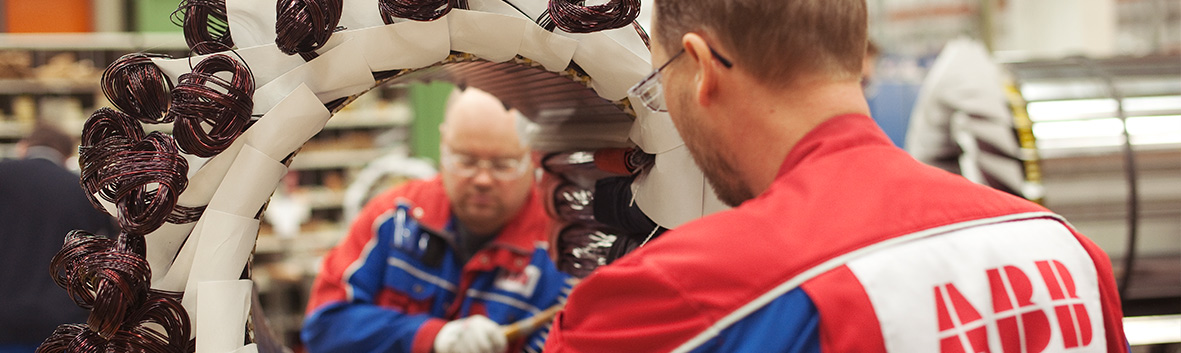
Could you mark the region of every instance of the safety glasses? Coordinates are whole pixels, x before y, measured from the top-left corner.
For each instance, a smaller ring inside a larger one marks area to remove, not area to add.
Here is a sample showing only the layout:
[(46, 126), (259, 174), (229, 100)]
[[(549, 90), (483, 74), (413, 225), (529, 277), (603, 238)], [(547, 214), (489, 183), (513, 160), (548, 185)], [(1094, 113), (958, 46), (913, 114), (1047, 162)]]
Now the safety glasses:
[(441, 162), (446, 170), (460, 177), (467, 178), (473, 177), (478, 174), (481, 169), (486, 169), (494, 179), (502, 181), (510, 181), (518, 179), (525, 174), (529, 167), (528, 153), (520, 157), (504, 157), (487, 159), (475, 157), (467, 154), (454, 152), (449, 148), (445, 146), (441, 150)]
[[(638, 98), (643, 105), (652, 111), (663, 112), (667, 112), (667, 106), (664, 99), (662, 86), (659, 79), (661, 71), (686, 51), (683, 48), (638, 83), (630, 88), (628, 93)], [(710, 46), (711, 55), (715, 58), (726, 68), (732, 68), (732, 62), (721, 55)]]

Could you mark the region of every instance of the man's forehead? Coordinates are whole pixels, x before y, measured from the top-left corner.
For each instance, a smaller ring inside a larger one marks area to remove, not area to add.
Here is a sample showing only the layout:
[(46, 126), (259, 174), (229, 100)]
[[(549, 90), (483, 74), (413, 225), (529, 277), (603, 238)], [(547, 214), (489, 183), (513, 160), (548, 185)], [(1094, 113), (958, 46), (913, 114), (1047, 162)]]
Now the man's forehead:
[(490, 134), (486, 131), (482, 133), (478, 131), (474, 131), (467, 134), (459, 134), (451, 136), (443, 141), (443, 146), (449, 149), (451, 152), (483, 157), (517, 157), (526, 152), (526, 149), (514, 135)]

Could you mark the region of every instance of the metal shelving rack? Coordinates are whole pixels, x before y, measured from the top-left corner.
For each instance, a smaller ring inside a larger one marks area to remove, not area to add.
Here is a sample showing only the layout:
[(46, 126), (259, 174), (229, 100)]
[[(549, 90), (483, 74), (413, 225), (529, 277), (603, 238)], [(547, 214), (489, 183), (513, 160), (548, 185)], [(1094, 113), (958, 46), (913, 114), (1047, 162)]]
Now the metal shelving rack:
[(1122, 291), (1127, 315), (1178, 314), (1181, 308), (1176, 305), (1181, 296), (1181, 223), (1181, 55), (1154, 56), (1095, 59), (1080, 57), (1006, 64), (1018, 84), (1033, 124), (1046, 190), (1046, 206), (1064, 216), (1109, 253)]

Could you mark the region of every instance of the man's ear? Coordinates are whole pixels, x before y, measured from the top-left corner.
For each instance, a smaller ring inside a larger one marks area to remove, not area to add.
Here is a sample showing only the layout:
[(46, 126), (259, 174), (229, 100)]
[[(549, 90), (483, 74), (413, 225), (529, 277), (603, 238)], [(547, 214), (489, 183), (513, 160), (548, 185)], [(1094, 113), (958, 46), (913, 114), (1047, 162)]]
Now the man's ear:
[(682, 44), (686, 53), (695, 64), (695, 88), (694, 86), (695, 97), (702, 106), (709, 106), (715, 98), (715, 94), (717, 89), (718, 79), (717, 75), (720, 73), (715, 65), (716, 63), (711, 54), (710, 48), (704, 38), (699, 34), (690, 32), (685, 34), (682, 38)]

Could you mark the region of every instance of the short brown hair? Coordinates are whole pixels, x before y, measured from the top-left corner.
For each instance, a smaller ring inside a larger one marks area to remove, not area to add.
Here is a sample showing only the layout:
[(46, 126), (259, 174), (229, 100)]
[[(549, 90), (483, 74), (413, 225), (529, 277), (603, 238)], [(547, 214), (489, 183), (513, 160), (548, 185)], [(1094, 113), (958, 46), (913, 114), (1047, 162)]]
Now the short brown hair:
[(70, 156), (75, 152), (76, 144), (76, 139), (72, 136), (66, 133), (58, 126), (45, 122), (37, 121), (32, 130), (22, 141), (28, 147), (42, 146), (51, 148), (58, 152), (65, 158)]
[(867, 45), (867, 20), (865, 0), (657, 0), (655, 6), (654, 32), (670, 55), (681, 49), (681, 38), (685, 33), (703, 31), (721, 42), (716, 44), (733, 54), (731, 60), (738, 66), (771, 87), (783, 87), (802, 72), (816, 72), (827, 73), (838, 79), (859, 77)]

